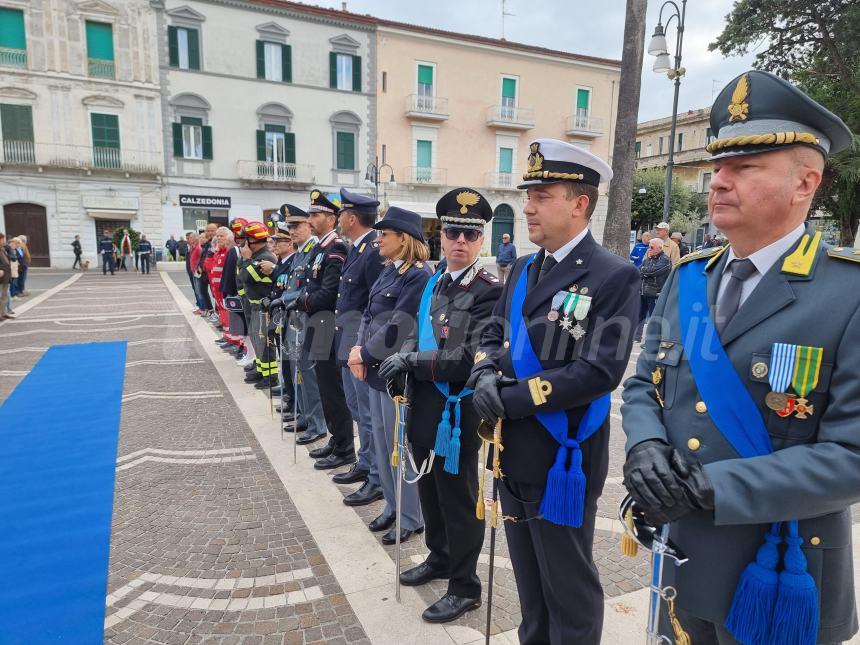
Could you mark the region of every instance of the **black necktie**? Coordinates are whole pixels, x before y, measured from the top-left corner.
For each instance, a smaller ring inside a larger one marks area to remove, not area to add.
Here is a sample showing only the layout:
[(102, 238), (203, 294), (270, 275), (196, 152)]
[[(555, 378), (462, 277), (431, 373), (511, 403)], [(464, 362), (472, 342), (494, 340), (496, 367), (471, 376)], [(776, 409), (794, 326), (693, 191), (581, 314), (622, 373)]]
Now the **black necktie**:
[(715, 322), (718, 333), (722, 334), (725, 328), (739, 309), (742, 290), (744, 282), (756, 272), (756, 268), (750, 259), (735, 259), (730, 264), (728, 268), (730, 275), (727, 285), (722, 295), (717, 302)]
[(558, 263), (552, 255), (546, 255), (542, 264), (538, 278), (538, 282), (545, 278), (546, 274)]
[(452, 283), (453, 281), (451, 274), (446, 272), (440, 279), (438, 282), (436, 292), (437, 295), (445, 292)]

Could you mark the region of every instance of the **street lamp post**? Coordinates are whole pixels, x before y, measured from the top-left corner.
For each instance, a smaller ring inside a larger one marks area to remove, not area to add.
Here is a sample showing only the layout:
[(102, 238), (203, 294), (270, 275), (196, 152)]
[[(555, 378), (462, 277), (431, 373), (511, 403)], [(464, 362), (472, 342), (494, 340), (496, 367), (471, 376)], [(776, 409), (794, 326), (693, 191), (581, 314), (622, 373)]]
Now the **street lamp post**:
[(390, 178), (387, 183), (392, 188), (396, 186), (396, 183), (392, 166), (386, 163), (379, 165), (379, 159), (377, 155), (374, 163), (369, 163), (364, 180), (374, 185), (375, 194), (375, 198), (378, 202), (379, 195), (378, 191), (380, 180), (379, 182), (380, 172), (386, 168), (390, 171)]
[[(666, 73), (668, 78), (674, 81), (674, 92), (665, 185), (664, 189), (663, 220), (668, 222), (671, 202), (671, 192), (677, 119), (678, 101), (681, 77), (685, 74), (685, 69), (681, 65), (683, 38), (685, 23), (685, 15), (687, 0), (681, 0), (681, 8), (672, 0), (667, 0), (661, 7), (654, 33), (648, 47), (648, 54), (656, 57), (652, 70), (658, 73)], [(674, 17), (678, 21), (674, 62), (674, 69), (670, 65), (670, 58), (665, 34), (668, 30), (669, 24)], [(664, 28), (662, 19), (663, 15), (663, 9), (670, 5), (674, 9), (673, 13), (668, 17)]]

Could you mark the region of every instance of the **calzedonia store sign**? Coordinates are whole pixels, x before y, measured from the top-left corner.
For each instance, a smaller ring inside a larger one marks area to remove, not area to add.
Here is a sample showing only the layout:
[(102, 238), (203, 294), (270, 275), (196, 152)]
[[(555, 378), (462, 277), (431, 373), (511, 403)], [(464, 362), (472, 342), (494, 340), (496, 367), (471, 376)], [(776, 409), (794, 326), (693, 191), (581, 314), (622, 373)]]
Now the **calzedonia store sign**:
[(231, 205), (231, 198), (227, 196), (186, 195), (179, 195), (179, 204), (181, 207), (198, 208), (207, 208), (230, 209)]

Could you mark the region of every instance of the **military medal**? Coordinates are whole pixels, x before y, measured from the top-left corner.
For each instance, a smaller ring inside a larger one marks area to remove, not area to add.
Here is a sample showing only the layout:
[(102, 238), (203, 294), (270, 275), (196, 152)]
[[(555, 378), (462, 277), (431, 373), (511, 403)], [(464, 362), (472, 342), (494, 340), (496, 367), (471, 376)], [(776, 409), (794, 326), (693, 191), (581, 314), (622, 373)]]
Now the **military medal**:
[(797, 346), (797, 356), (792, 377), (792, 387), (798, 395), (792, 413), (799, 419), (805, 419), (814, 412), (814, 406), (810, 405), (806, 397), (817, 386), (820, 374), (820, 369), (823, 356), (823, 349), (818, 347)]
[(585, 335), (586, 331), (580, 322), (586, 318), (590, 308), (592, 297), (584, 295), (589, 291), (585, 286), (580, 291), (579, 295), (575, 296), (575, 302), (573, 308), (573, 317), (577, 322), (570, 331), (575, 340), (579, 340)]
[(790, 397), (786, 393), (793, 371), (797, 350), (797, 345), (782, 343), (773, 343), (770, 362), (770, 367), (768, 371), (768, 382), (773, 390), (765, 396), (765, 403), (768, 408), (777, 412), (783, 410), (788, 406)]
[(440, 338), (443, 339), (447, 339), (449, 335), (449, 326), (445, 325), (441, 328)]
[[(814, 406), (810, 404), (806, 397), (818, 384), (823, 356), (823, 348), (793, 345), (782, 343), (774, 343), (772, 349), (769, 381), (774, 391), (768, 394), (765, 401), (767, 406), (776, 412), (779, 417), (786, 418), (793, 415), (797, 418), (803, 420), (814, 414)], [(797, 396), (791, 396), (785, 393), (789, 382)]]
[(767, 394), (765, 398), (765, 403), (768, 408), (774, 411), (782, 411), (788, 404), (789, 400), (789, 396), (784, 393), (776, 392), (772, 391)]
[(552, 322), (554, 322), (558, 320), (559, 316), (559, 312), (555, 310), (551, 310), (547, 315), (547, 319)]
[(547, 315), (547, 319), (552, 322), (558, 321), (560, 315), (557, 310), (568, 295), (567, 291), (558, 291), (553, 297), (550, 309)]

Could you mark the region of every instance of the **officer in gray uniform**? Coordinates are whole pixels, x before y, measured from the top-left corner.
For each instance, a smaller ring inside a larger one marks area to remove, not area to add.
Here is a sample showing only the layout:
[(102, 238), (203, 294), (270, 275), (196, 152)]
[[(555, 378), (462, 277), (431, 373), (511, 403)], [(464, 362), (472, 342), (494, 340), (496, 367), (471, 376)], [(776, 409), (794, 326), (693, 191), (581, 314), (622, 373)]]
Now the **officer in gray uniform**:
[(732, 245), (686, 256), (670, 275), (647, 329), (645, 349), (623, 391), (623, 427), (627, 437), (624, 483), (651, 524), (669, 524), (669, 537), (690, 560), (679, 567), (665, 566), (664, 579), (676, 588), (675, 614), (695, 645), (738, 643), (831, 643), (847, 641), (857, 630), (852, 564), (851, 506), (860, 498), (860, 292), (847, 287), (860, 279), (860, 251), (829, 246), (806, 220), (828, 155), (847, 149), (853, 137), (843, 122), (786, 81), (761, 71), (749, 71), (730, 82), (714, 102), (709, 123), (718, 136), (708, 147), (715, 165), (708, 201), (710, 217)]

